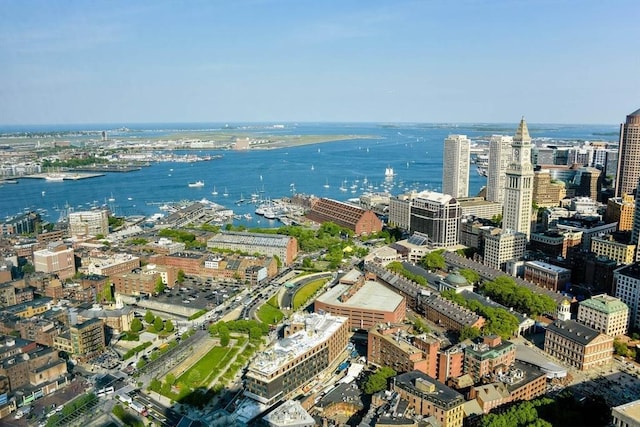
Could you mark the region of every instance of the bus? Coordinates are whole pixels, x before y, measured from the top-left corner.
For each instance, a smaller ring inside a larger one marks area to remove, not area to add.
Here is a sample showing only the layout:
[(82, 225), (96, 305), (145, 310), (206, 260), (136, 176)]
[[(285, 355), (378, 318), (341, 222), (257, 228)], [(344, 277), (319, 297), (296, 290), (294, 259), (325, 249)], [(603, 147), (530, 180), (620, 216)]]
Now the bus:
[(123, 394), (116, 394), (116, 399), (117, 399), (122, 402), (130, 405), (132, 403), (132, 399), (129, 395)]
[(138, 413), (143, 416), (147, 416), (148, 412), (146, 407), (140, 403), (136, 401), (132, 401), (129, 406), (136, 411)]

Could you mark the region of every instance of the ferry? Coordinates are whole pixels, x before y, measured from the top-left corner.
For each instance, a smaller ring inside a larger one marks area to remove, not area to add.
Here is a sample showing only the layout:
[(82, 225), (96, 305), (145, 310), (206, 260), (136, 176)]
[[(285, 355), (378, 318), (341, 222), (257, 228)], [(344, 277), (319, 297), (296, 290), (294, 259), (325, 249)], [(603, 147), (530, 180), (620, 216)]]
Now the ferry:
[(205, 185), (204, 181), (197, 181), (194, 183), (188, 183), (188, 187), (193, 188), (205, 187), (203, 186)]

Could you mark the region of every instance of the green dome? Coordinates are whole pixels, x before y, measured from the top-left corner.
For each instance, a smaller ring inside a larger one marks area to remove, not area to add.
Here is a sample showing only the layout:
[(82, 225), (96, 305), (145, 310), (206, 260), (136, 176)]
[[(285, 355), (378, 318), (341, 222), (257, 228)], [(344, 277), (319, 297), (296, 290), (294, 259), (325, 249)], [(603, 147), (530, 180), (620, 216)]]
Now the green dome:
[(445, 281), (452, 285), (457, 287), (461, 286), (465, 286), (469, 284), (466, 278), (461, 275), (457, 272), (451, 272), (445, 279)]

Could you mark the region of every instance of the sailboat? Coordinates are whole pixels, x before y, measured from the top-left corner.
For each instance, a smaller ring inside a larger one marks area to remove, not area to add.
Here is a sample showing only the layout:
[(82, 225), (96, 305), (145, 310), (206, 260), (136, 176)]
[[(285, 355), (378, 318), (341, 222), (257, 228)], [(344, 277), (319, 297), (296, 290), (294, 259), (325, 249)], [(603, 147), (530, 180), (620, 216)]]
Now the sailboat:
[(224, 197), (228, 197), (229, 194), (226, 187), (225, 188), (223, 195)]
[(211, 194), (214, 195), (218, 195), (218, 193), (215, 186), (214, 187), (214, 188)]
[(311, 165), (311, 169), (313, 172), (314, 168), (314, 165)]
[(387, 167), (385, 171), (385, 176), (386, 178), (390, 178), (394, 176), (395, 174), (393, 168), (389, 167)]
[(111, 193), (110, 197), (108, 199), (109, 202), (114, 202), (115, 200), (114, 195), (113, 197), (113, 193)]
[(340, 187), (339, 186), (340, 191), (346, 192), (347, 190), (346, 184), (346, 180), (344, 181), (343, 181)]
[(325, 188), (330, 188), (330, 186), (328, 182), (328, 179), (327, 179), (325, 184), (322, 186)]

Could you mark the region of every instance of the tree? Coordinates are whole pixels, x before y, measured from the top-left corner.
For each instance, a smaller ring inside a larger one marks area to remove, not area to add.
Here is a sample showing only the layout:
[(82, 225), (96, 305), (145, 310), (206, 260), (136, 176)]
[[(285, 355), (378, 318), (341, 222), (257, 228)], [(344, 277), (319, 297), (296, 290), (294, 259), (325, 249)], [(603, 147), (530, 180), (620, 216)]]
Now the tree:
[(312, 269), (314, 266), (314, 264), (310, 257), (306, 257), (303, 259), (302, 266), (303, 268), (308, 269)]
[(628, 347), (626, 343), (615, 338), (614, 343), (614, 353), (621, 356), (625, 357), (627, 356), (629, 351)]
[(154, 290), (156, 294), (160, 294), (164, 291), (165, 287), (163, 280), (161, 276), (158, 276), (157, 280), (156, 278), (156, 282)]
[(171, 333), (172, 332), (176, 329), (175, 328), (170, 318), (165, 321), (164, 328), (164, 330), (167, 332)]
[(35, 272), (35, 268), (33, 264), (29, 263), (27, 263), (21, 267), (21, 269), (22, 273), (27, 274), (33, 273)]
[(177, 283), (181, 284), (184, 282), (185, 278), (185, 274), (183, 270), (181, 269), (179, 269), (177, 273), (177, 280), (176, 278)]
[(396, 375), (396, 371), (391, 368), (387, 367), (382, 367), (377, 371), (369, 376), (364, 384), (363, 391), (367, 394), (373, 394), (379, 391), (386, 389), (387, 385), (387, 379)]
[(132, 320), (131, 325), (130, 327), (131, 331), (136, 333), (141, 331), (144, 327), (142, 323), (139, 318), (138, 319), (137, 317)]
[(481, 332), (478, 328), (466, 326), (461, 329), (459, 339), (460, 341), (464, 341), (466, 339), (474, 339), (480, 336)]
[(158, 316), (156, 317), (155, 318), (153, 324), (154, 326), (154, 330), (157, 332), (161, 332), (164, 328), (164, 323), (162, 319)]
[(151, 324), (154, 323), (155, 319), (155, 317), (153, 313), (149, 310), (147, 310), (147, 312), (145, 314), (144, 319), (147, 324)]
[(176, 379), (175, 375), (172, 373), (168, 373), (165, 378), (165, 382), (170, 385), (172, 386), (175, 383)]
[(444, 258), (442, 254), (444, 250), (438, 250), (428, 253), (421, 261), (422, 265), (429, 269), (436, 269), (443, 270), (446, 268), (446, 264)]
[(479, 274), (475, 271), (468, 268), (464, 268), (464, 269), (459, 270), (459, 274), (463, 276), (469, 283), (473, 284), (479, 282), (481, 278)]

